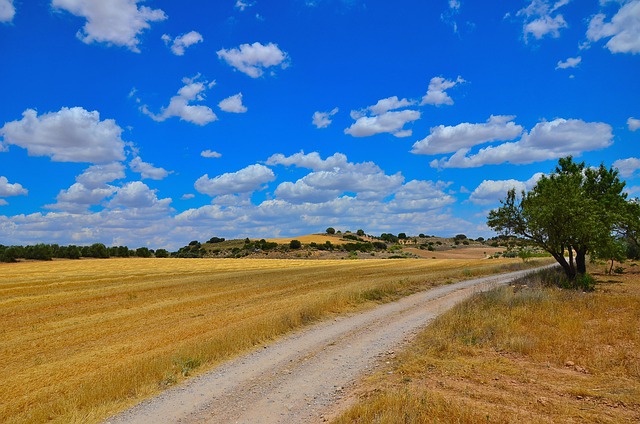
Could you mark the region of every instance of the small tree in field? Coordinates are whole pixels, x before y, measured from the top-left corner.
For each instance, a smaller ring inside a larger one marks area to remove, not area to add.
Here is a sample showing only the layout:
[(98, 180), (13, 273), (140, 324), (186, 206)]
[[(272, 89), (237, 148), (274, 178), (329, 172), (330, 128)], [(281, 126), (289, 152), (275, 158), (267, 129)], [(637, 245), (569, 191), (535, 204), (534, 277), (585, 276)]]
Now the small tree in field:
[(329, 227), (326, 229), (326, 233), (332, 235), (336, 233), (336, 231), (333, 227)]
[(619, 180), (617, 170), (605, 168), (603, 164), (598, 168), (586, 168), (584, 162), (576, 164), (570, 156), (559, 160), (557, 167), (549, 176), (543, 176), (532, 190), (517, 197), (514, 189), (509, 191), (500, 208), (491, 211), (488, 216), (488, 226), (506, 236), (519, 236), (531, 241), (551, 254), (562, 267), (569, 281), (573, 283), (577, 277), (586, 274), (586, 255), (598, 251), (599, 246), (607, 245), (616, 234), (634, 225), (640, 217), (632, 203), (626, 200), (627, 195), (623, 191), (625, 183)]

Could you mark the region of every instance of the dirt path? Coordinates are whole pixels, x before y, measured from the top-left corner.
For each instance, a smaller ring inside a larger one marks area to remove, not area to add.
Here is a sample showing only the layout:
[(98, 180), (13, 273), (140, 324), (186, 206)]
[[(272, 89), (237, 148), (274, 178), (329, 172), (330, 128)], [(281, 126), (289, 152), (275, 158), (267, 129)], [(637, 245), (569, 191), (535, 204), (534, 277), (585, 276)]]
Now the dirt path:
[(111, 424), (130, 423), (263, 423), (309, 423), (322, 422), (324, 416), (343, 395), (344, 391), (373, 368), (380, 358), (412, 339), (415, 334), (435, 317), (474, 293), (508, 282), (531, 271), (520, 271), (507, 274), (471, 280), (436, 288), (407, 297), (366, 312), (318, 324), (304, 329), (260, 350), (247, 354), (193, 379), (106, 421)]

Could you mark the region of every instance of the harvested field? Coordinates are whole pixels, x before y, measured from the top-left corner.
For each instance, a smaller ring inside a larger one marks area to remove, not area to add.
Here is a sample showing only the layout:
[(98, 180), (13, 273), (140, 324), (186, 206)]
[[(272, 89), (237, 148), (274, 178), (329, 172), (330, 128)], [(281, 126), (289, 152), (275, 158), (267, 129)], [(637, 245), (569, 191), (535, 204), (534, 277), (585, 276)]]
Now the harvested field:
[(423, 258), (446, 259), (481, 259), (486, 258), (498, 252), (503, 252), (506, 248), (499, 248), (483, 246), (479, 247), (472, 246), (474, 247), (464, 247), (453, 249), (431, 251), (418, 249), (419, 248), (405, 248), (404, 250), (415, 255)]
[(32, 262), (0, 265), (0, 315), (2, 343), (0, 349), (3, 360), (0, 364), (0, 421), (8, 423), (25, 422), (96, 422), (194, 374), (209, 368), (239, 353), (268, 342), (297, 327), (329, 315), (365, 307), (406, 294), (456, 280), (518, 268), (522, 264), (515, 260), (388, 260), (342, 261), (195, 259), (109, 259), (99, 260)]

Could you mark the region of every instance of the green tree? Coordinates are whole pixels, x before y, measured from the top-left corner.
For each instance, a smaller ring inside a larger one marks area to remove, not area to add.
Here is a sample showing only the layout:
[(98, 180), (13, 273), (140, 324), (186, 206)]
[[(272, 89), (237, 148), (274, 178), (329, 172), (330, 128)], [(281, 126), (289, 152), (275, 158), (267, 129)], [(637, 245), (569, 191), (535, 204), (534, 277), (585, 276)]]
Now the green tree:
[(158, 258), (167, 258), (170, 256), (169, 252), (165, 249), (160, 248), (155, 251), (155, 257)]
[(289, 246), (292, 249), (300, 249), (302, 246), (301, 242), (299, 240), (293, 239), (295, 240), (291, 240)]
[(326, 233), (332, 235), (336, 233), (336, 231), (333, 227), (329, 227), (326, 229)]
[(361, 237), (364, 236), (365, 236), (365, 231), (361, 229), (358, 229), (356, 233), (358, 237), (359, 236)]
[(608, 169), (601, 165), (598, 169), (586, 168), (584, 162), (578, 164), (570, 157), (560, 159), (554, 171), (548, 176), (543, 176), (532, 190), (527, 193), (523, 192), (518, 200), (514, 189), (509, 191), (500, 208), (491, 211), (488, 216), (488, 226), (506, 236), (519, 236), (530, 240), (551, 254), (562, 267), (569, 281), (575, 283), (576, 277), (586, 274), (586, 254), (595, 252), (599, 247), (609, 242), (616, 233), (628, 227), (634, 218), (623, 190), (626, 184), (618, 179), (618, 171), (612, 168)]
[(136, 256), (139, 257), (146, 258), (150, 258), (152, 255), (151, 251), (146, 247), (141, 247), (136, 249)]

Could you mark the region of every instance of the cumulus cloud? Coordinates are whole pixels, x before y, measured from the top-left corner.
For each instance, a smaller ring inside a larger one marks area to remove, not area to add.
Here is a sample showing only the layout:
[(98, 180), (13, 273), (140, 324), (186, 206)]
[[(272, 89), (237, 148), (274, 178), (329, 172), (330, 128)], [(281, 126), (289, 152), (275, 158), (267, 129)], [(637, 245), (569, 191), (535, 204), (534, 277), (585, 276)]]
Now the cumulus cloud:
[(514, 189), (518, 192), (531, 190), (544, 174), (542, 173), (536, 173), (528, 181), (520, 181), (512, 179), (506, 180), (484, 180), (470, 195), (469, 200), (473, 203), (483, 205), (495, 203), (504, 198), (509, 190)]
[(170, 172), (160, 167), (155, 167), (153, 164), (145, 162), (137, 155), (129, 164), (131, 170), (137, 173), (141, 174), (142, 179), (162, 180), (168, 176)]
[(219, 158), (223, 156), (219, 153), (208, 149), (201, 152), (200, 155), (205, 158)]
[(213, 86), (216, 82), (198, 81), (200, 77), (199, 75), (193, 78), (184, 78), (182, 81), (185, 85), (179, 90), (177, 95), (172, 97), (168, 106), (162, 108), (160, 114), (154, 114), (149, 110), (147, 105), (143, 105), (140, 110), (157, 122), (161, 122), (173, 117), (178, 117), (182, 120), (201, 126), (205, 125), (218, 119), (216, 115), (210, 107), (202, 105), (195, 105), (189, 104), (195, 101), (204, 101), (205, 97), (205, 91)]
[(28, 195), (28, 190), (24, 188), (21, 184), (17, 183), (9, 183), (8, 179), (4, 176), (0, 176), (0, 197), (6, 197), (22, 195)]
[(574, 68), (578, 66), (581, 62), (582, 59), (581, 56), (577, 56), (579, 57), (572, 58), (568, 58), (564, 61), (558, 61), (556, 68), (557, 69), (563, 69)]
[(514, 116), (496, 116), (492, 115), (485, 123), (480, 124), (462, 123), (455, 126), (439, 126), (431, 128), (429, 136), (413, 145), (412, 153), (419, 154), (429, 154), (452, 153), (464, 148), (469, 148), (479, 144), (495, 141), (503, 141), (512, 140), (519, 136), (523, 131), (523, 127), (513, 122)]
[(562, 14), (556, 13), (559, 9), (569, 3), (571, 0), (560, 0), (555, 2), (551, 2), (547, 0), (532, 0), (528, 6), (518, 11), (516, 15), (523, 18), (523, 35), (526, 42), (531, 34), (538, 40), (547, 35), (557, 38), (560, 36), (560, 30), (569, 27)]
[(620, 175), (624, 178), (628, 178), (635, 177), (636, 171), (640, 170), (640, 158), (631, 157), (631, 158), (617, 160), (613, 163), (613, 167), (618, 168)]
[(15, 15), (16, 10), (13, 4), (13, 0), (0, 0), (0, 22), (4, 22), (7, 23), (12, 21)]
[(237, 94), (229, 97), (221, 101), (218, 105), (220, 109), (226, 112), (233, 113), (244, 113), (248, 111), (247, 107), (243, 105), (242, 100), (243, 96), (241, 92)]
[(102, 163), (124, 159), (124, 142), (121, 138), (122, 129), (113, 119), (100, 120), (100, 114), (96, 111), (90, 112), (80, 107), (67, 108), (63, 107), (60, 111), (47, 113), (39, 116), (36, 110), (28, 109), (24, 111), (22, 120), (6, 123), (0, 130), (0, 134), (6, 144), (18, 146), (27, 149), (30, 156), (49, 156), (53, 161), (64, 162), (79, 162)]
[(515, 164), (524, 164), (555, 159), (569, 155), (579, 155), (583, 152), (603, 149), (614, 143), (611, 125), (599, 122), (585, 122), (581, 120), (571, 119), (567, 120), (559, 118), (552, 121), (538, 123), (530, 132), (523, 135), (520, 140), (487, 147), (480, 150), (474, 154), (470, 154), (470, 148), (462, 148), (449, 158), (435, 159), (429, 164), (434, 168), (469, 168), (492, 164), (510, 163)]
[(173, 39), (168, 34), (164, 34), (161, 38), (174, 54), (179, 56), (183, 56), (187, 48), (193, 45), (198, 43), (203, 42), (203, 38), (201, 34), (195, 31), (191, 31), (191, 32), (178, 36)]
[(391, 213), (396, 212), (408, 212), (425, 211), (443, 208), (456, 202), (455, 198), (443, 191), (451, 184), (440, 182), (413, 180), (400, 187), (396, 192), (393, 199), (384, 207)]
[(442, 77), (433, 77), (430, 81), (427, 93), (424, 95), (420, 104), (424, 105), (428, 104), (437, 106), (442, 105), (453, 105), (454, 103), (453, 99), (445, 91), (459, 84), (466, 82), (462, 77), (458, 76), (455, 80), (448, 80)]
[(51, 0), (52, 7), (66, 11), (76, 16), (86, 18), (86, 22), (82, 29), (76, 34), (81, 41), (87, 44), (95, 42), (125, 47), (134, 52), (140, 52), (138, 45), (143, 31), (150, 28), (150, 23), (162, 21), (168, 18), (162, 9), (153, 9), (146, 6), (137, 6), (143, 0), (112, 0), (108, 1), (82, 0)]
[(100, 204), (103, 200), (115, 193), (116, 187), (106, 185), (99, 187), (89, 188), (80, 183), (75, 183), (66, 190), (61, 190), (56, 197), (57, 202), (54, 204), (45, 205), (45, 209), (52, 209), (75, 213), (83, 213), (91, 206)]
[(374, 172), (380, 168), (372, 162), (365, 162), (357, 165), (349, 162), (347, 156), (341, 153), (336, 153), (323, 160), (318, 152), (314, 152), (307, 154), (301, 152), (288, 156), (279, 153), (271, 156), (266, 162), (267, 165), (274, 166), (278, 165), (293, 166), (310, 169), (315, 171), (341, 169), (346, 170), (361, 169), (365, 168), (369, 170), (368, 172)]
[(303, 202), (320, 203), (347, 193), (354, 194), (361, 199), (381, 199), (387, 196), (403, 184), (404, 178), (400, 173), (392, 175), (386, 175), (384, 171), (372, 162), (351, 163), (344, 154), (337, 153), (323, 160), (317, 152), (306, 154), (301, 152), (288, 157), (278, 154), (271, 156), (266, 163), (272, 165), (295, 166), (314, 170), (294, 183), (286, 182), (279, 185), (275, 192), (277, 197), (292, 203), (299, 203)]
[[(380, 115), (385, 113), (389, 111), (403, 108), (414, 105), (416, 103), (415, 101), (406, 99), (407, 98), (400, 99), (396, 96), (391, 97), (379, 100), (376, 104), (368, 107), (365, 112), (368, 111), (374, 115)], [(358, 113), (360, 112), (351, 112), (353, 113)]]
[(109, 207), (120, 207), (136, 209), (154, 209), (167, 210), (171, 202), (171, 198), (162, 199), (158, 199), (156, 192), (158, 190), (152, 190), (145, 183), (138, 181), (134, 181), (125, 184), (124, 186), (117, 189), (114, 196), (109, 203)]
[(238, 48), (226, 49), (222, 49), (217, 52), (218, 57), (237, 70), (253, 78), (257, 78), (263, 75), (268, 68), (279, 67), (283, 69), (288, 68), (289, 60), (287, 53), (279, 49), (277, 45), (273, 43), (263, 45), (258, 42), (251, 44), (241, 44)]
[(74, 213), (86, 213), (89, 207), (100, 204), (105, 199), (115, 193), (117, 187), (107, 184), (113, 181), (125, 178), (124, 165), (118, 162), (108, 164), (91, 166), (76, 178), (76, 182), (66, 190), (61, 190), (56, 197), (56, 204), (45, 205), (45, 209), (59, 210)]
[(400, 100), (397, 96), (387, 98), (379, 100), (376, 104), (368, 107), (362, 110), (355, 110), (351, 111), (351, 117), (356, 120), (350, 127), (344, 130), (344, 134), (349, 134), (355, 137), (365, 137), (383, 133), (389, 133), (397, 137), (404, 137), (411, 136), (412, 130), (403, 129), (406, 124), (420, 119), (421, 115), (419, 111), (407, 109), (399, 111), (395, 110), (415, 104), (415, 102), (405, 99)]
[(630, 53), (635, 54), (640, 53), (640, 0), (632, 0), (625, 2), (621, 2), (621, 7), (608, 23), (606, 20), (606, 15), (602, 13), (597, 14), (591, 19), (587, 33), (587, 38), (591, 41), (598, 41), (602, 39), (609, 39), (605, 46), (613, 53)]
[(331, 117), (338, 113), (339, 109), (337, 107), (328, 112), (322, 112), (318, 111), (314, 112), (312, 119), (312, 123), (317, 129), (323, 128), (327, 128), (332, 122)]
[(76, 177), (76, 182), (83, 185), (85, 187), (90, 189), (104, 187), (106, 183), (125, 178), (125, 168), (123, 164), (118, 162), (108, 164), (91, 166), (85, 170), (82, 174)]
[(264, 185), (274, 180), (275, 176), (272, 170), (265, 166), (258, 164), (254, 164), (236, 172), (231, 173), (227, 173), (211, 178), (206, 174), (199, 178), (195, 183), (194, 187), (199, 192), (213, 197), (221, 195), (247, 193), (253, 192), (262, 189)]
[(640, 129), (640, 119), (636, 119), (632, 117), (629, 117), (627, 121), (628, 129), (631, 131), (635, 131), (639, 129)]

